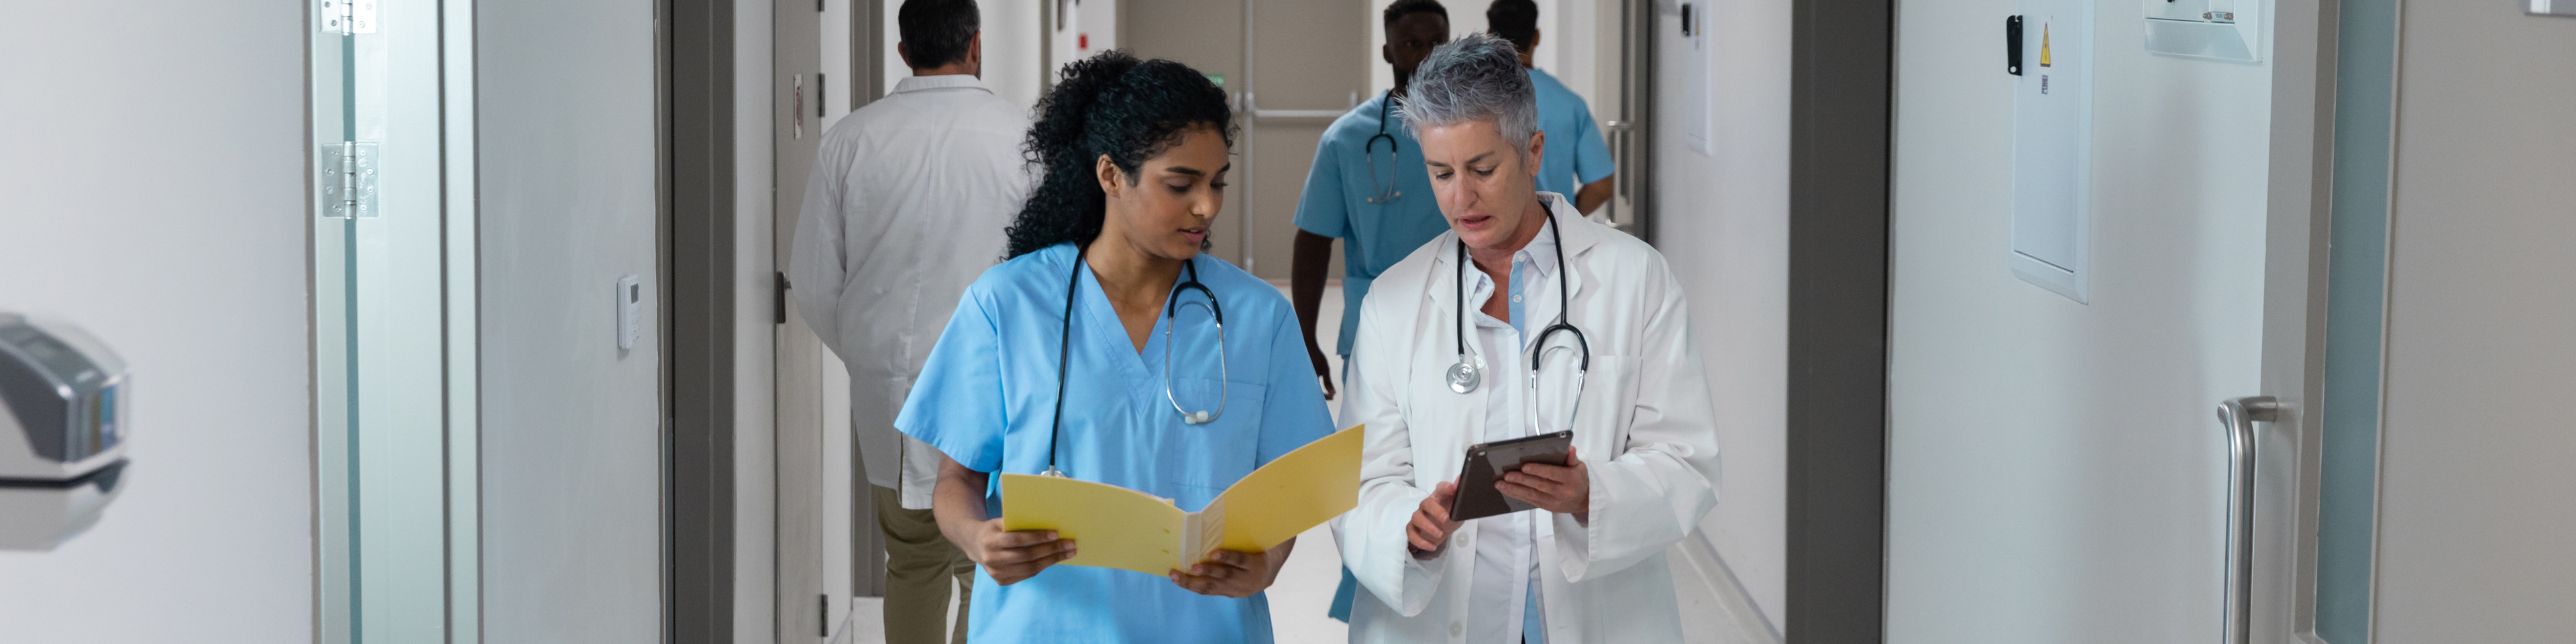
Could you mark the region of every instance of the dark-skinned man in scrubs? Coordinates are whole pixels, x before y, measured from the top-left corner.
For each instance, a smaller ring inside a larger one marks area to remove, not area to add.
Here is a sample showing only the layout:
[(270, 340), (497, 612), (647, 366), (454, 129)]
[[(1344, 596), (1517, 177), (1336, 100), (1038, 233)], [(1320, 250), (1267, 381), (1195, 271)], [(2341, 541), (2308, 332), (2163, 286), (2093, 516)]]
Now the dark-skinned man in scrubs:
[(1536, 94), (1539, 125), (1549, 143), (1540, 164), (1536, 189), (1568, 196), (1581, 214), (1592, 215), (1612, 196), (1615, 165), (1610, 150), (1584, 99), (1549, 73), (1534, 66), (1534, 52), (1543, 34), (1537, 26), (1540, 11), (1534, 0), (1494, 0), (1486, 11), (1490, 33), (1511, 43), (1518, 52), (1520, 65), (1526, 69)]
[[(1419, 147), (1397, 114), (1414, 70), (1434, 48), (1449, 41), (1450, 27), (1446, 9), (1435, 0), (1396, 0), (1381, 13), (1386, 37), (1381, 56), (1393, 69), (1394, 88), (1355, 107), (1337, 119), (1325, 132), (1295, 213), (1296, 233), (1290, 294), (1313, 368), (1329, 400), (1335, 394), (1335, 381), (1316, 337), (1317, 319), (1336, 238), (1345, 241), (1344, 307), (1336, 353), (1348, 358), (1362, 300), (1374, 276), (1448, 229), (1433, 195)], [(1333, 603), (1332, 616), (1346, 621), (1357, 585), (1346, 570)]]

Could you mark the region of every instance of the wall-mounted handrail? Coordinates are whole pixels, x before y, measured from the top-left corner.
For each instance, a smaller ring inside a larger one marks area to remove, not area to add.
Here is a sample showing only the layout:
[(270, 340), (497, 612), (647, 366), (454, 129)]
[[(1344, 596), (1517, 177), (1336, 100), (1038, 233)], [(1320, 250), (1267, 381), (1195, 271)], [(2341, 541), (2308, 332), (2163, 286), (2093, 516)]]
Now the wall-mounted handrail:
[(2216, 411), (2230, 447), (2225, 600), (2224, 606), (2225, 644), (2250, 644), (2250, 625), (2252, 562), (2255, 522), (2254, 508), (2255, 492), (2254, 479), (2258, 456), (2254, 423), (2278, 421), (2282, 405), (2273, 396), (2251, 396), (2224, 401)]

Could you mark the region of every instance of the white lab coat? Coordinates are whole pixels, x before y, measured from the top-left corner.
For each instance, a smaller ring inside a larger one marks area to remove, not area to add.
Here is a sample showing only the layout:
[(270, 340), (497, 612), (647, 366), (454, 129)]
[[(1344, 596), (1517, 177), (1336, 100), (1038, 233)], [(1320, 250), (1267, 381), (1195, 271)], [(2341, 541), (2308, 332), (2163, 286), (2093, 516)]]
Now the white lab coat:
[(903, 508), (928, 510), (939, 459), (934, 448), (901, 438), (892, 423), (967, 287), (1002, 258), (1006, 230), (1034, 178), (1019, 148), (1028, 123), (1024, 109), (996, 96), (973, 75), (943, 75), (902, 78), (892, 93), (848, 115), (822, 135), (793, 242), (788, 278), (799, 314), (848, 369), (853, 431), (869, 485), (898, 489)]
[[(1718, 444), (1704, 371), (1691, 343), (1687, 310), (1677, 281), (1658, 251), (1640, 240), (1584, 218), (1551, 193), (1567, 265), (1573, 267), (1570, 321), (1585, 333), (1593, 355), (1573, 434), (1577, 455), (1589, 465), (1592, 498), (1588, 526), (1560, 513), (1539, 522), (1536, 545), (1550, 644), (1677, 642), (1683, 636), (1665, 550), (1691, 532), (1717, 501)], [(1354, 415), (1340, 422), (1367, 424), (1359, 505), (1345, 517), (1340, 542), (1344, 559), (1367, 592), (1353, 605), (1351, 642), (1461, 642), (1465, 632), (1478, 526), (1470, 521), (1454, 534), (1440, 557), (1419, 562), (1408, 553), (1406, 523), (1435, 484), (1457, 479), (1466, 447), (1483, 434), (1486, 397), (1495, 387), (1529, 385), (1506, 368), (1489, 368), (1479, 389), (1463, 396), (1450, 390), (1442, 375), (1457, 359), (1455, 232), (1438, 237), (1378, 277), (1363, 306), (1355, 351)], [(1574, 385), (1568, 352), (1554, 352), (1538, 389), (1543, 432), (1561, 426)], [(1524, 308), (1532, 332), (1556, 320), (1558, 280), (1550, 279)], [(1529, 359), (1525, 356), (1484, 356), (1486, 362)], [(1549, 346), (1571, 343), (1560, 334)]]

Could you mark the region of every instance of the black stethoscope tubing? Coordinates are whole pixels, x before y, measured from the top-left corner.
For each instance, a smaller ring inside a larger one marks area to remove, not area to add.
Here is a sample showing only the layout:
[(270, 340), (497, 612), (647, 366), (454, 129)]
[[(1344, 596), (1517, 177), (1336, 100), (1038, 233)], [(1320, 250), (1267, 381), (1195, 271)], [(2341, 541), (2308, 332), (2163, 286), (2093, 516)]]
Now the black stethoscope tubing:
[[(1060, 441), (1062, 411), (1066, 395), (1070, 360), (1070, 331), (1075, 300), (1087, 247), (1078, 246), (1069, 277), (1063, 318), (1060, 326), (1058, 386), (1050, 430), (1047, 468), (1042, 475), (1061, 477), (1065, 476), (1056, 466)], [(1222, 310), (1212, 290), (1199, 280), (1194, 259), (1184, 261), (1185, 279), (1174, 286), (1167, 298), (1166, 319), (1172, 318), (1181, 304), (1178, 297), (1184, 291), (1195, 290), (1203, 294), (1218, 331), (1221, 374), (1225, 373)], [(1205, 423), (1222, 414), (1225, 402), (1222, 398), (1215, 414), (1202, 411), (1194, 415), (1179, 406), (1171, 391), (1169, 357), (1171, 328), (1166, 324), (1166, 396), (1189, 424)]]
[[(1566, 332), (1574, 336), (1579, 350), (1576, 409), (1574, 413), (1579, 414), (1580, 391), (1588, 371), (1591, 354), (1585, 334), (1570, 322), (1570, 280), (1571, 266), (1564, 260), (1561, 228), (1550, 210), (1548, 218), (1560, 283), (1560, 311), (1555, 323), (1543, 329), (1532, 346), (1539, 347), (1530, 352), (1530, 372), (1528, 384), (1534, 391), (1547, 340), (1555, 333)], [(1462, 238), (1457, 245), (1458, 266), (1455, 288), (1457, 305), (1454, 311), (1453, 329), (1459, 362), (1452, 367), (1450, 381), (1452, 390), (1460, 394), (1473, 392), (1480, 378), (1471, 376), (1477, 370), (1467, 359), (1464, 311), (1466, 307), (1464, 281), (1464, 273), (1470, 260), (1467, 247)], [(1534, 396), (1530, 404), (1535, 405)]]
[[(1364, 155), (1372, 185), (1372, 194), (1366, 201), (1375, 204), (1382, 204), (1403, 196), (1400, 190), (1390, 190), (1396, 183), (1396, 173), (1399, 169), (1394, 167), (1399, 160), (1400, 144), (1387, 130), (1387, 123), (1393, 100), (1391, 90), (1382, 96), (1380, 117), (1377, 131), (1364, 145)], [(1374, 144), (1382, 139), (1390, 144), (1390, 168), (1383, 184), (1379, 179), (1380, 175), (1374, 161)]]

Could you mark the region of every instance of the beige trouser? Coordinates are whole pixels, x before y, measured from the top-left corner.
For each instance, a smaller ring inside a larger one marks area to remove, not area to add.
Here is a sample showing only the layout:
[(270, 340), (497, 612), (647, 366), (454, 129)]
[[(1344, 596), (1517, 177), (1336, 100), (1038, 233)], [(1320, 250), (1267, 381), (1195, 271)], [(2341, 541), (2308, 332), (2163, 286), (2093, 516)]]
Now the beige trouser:
[[(902, 508), (898, 491), (892, 488), (874, 487), (873, 492), (878, 522), (887, 539), (886, 596), (883, 606), (884, 633), (887, 644), (962, 644), (966, 641), (970, 596), (975, 566), (962, 551), (950, 544), (940, 532), (931, 510), (911, 510)], [(953, 582), (958, 599), (952, 640), (948, 637), (947, 615)]]

